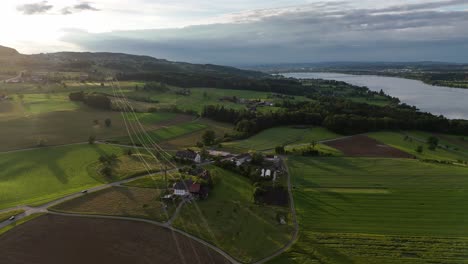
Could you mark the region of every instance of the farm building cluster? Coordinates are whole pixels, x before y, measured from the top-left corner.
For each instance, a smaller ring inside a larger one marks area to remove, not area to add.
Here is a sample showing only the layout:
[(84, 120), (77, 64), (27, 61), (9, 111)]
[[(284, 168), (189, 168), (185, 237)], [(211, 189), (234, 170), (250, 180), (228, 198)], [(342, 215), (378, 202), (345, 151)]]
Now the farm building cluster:
[(222, 151), (210, 150), (208, 152), (210, 156), (217, 157), (222, 161), (227, 162), (231, 162), (238, 168), (246, 166), (253, 166), (260, 177), (266, 179), (272, 179), (272, 181), (276, 181), (278, 177), (283, 171), (281, 160), (278, 156), (268, 155), (264, 157), (260, 163), (253, 164), (253, 155), (249, 153), (245, 153), (237, 155), (228, 152)]
[(219, 98), (219, 101), (224, 102), (229, 102), (239, 104), (244, 104), (248, 110), (255, 111), (256, 111), (257, 107), (263, 107), (261, 106), (269, 107), (267, 106), (271, 107), (274, 106), (274, 102), (265, 100), (257, 99), (251, 99), (239, 98), (236, 96), (224, 96)]
[[(254, 166), (258, 174), (262, 178), (271, 179), (276, 182), (278, 176), (282, 171), (281, 159), (277, 156), (269, 155), (265, 156), (260, 164), (253, 164), (253, 154), (248, 153), (238, 154), (234, 154), (229, 152), (223, 151), (213, 150), (209, 150), (207, 154), (210, 157), (219, 161), (228, 162), (232, 162), (236, 167), (240, 168), (247, 165)], [(174, 157), (178, 161), (187, 162), (196, 164), (200, 164), (204, 161), (202, 157), (201, 153), (189, 149), (187, 150), (182, 150), (177, 152)]]
[(212, 181), (211, 176), (209, 171), (200, 167), (196, 167), (183, 170), (183, 172), (192, 177), (189, 179), (183, 179), (178, 181), (173, 184), (172, 189), (173, 190), (172, 194), (166, 196), (165, 198), (182, 197), (187, 197), (199, 199), (206, 199), (209, 193), (212, 186)]

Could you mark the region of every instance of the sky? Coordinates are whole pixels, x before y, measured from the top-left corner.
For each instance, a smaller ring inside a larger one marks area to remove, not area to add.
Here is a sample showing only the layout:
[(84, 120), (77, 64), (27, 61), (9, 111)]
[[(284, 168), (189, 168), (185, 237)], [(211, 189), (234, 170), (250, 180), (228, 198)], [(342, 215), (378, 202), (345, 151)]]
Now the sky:
[(468, 0), (295, 0), (175, 0), (171, 1), (153, 0), (100, 0), (90, 1), (68, 0), (1, 0), (0, 5), (0, 45), (12, 47), (25, 54), (62, 51), (105, 51), (147, 55), (171, 60), (201, 63), (213, 63), (229, 65), (242, 65), (336, 61), (431, 61), (468, 62)]

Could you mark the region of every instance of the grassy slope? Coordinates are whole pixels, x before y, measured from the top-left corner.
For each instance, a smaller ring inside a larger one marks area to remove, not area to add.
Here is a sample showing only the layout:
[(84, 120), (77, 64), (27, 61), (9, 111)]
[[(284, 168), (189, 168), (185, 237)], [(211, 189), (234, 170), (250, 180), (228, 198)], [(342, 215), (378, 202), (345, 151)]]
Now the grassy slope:
[[(414, 132), (409, 134), (417, 138), (422, 140), (422, 142), (415, 139), (411, 140), (404, 140), (405, 136), (401, 133), (395, 132), (376, 132), (374, 133), (370, 133), (367, 135), (389, 145), (404, 151), (422, 159), (452, 160), (468, 160), (468, 150), (463, 151), (445, 150), (447, 149), (438, 148), (433, 151), (429, 150), (426, 142), (427, 138), (424, 135), (428, 136), (429, 135), (422, 132)], [(418, 146), (423, 146), (424, 149), (422, 153), (415, 152)]]
[(166, 182), (163, 174), (155, 174), (157, 175), (153, 175), (134, 180), (123, 185), (133, 187), (146, 188), (150, 188), (161, 189), (166, 188)]
[[(127, 131), (123, 122), (121, 114), (117, 112), (107, 111), (100, 111), (83, 106), (83, 107), (76, 111), (70, 111), (52, 112), (29, 116), (30, 117), (1, 118), (0, 123), (0, 151), (22, 148), (33, 147), (37, 145), (38, 141), (42, 139), (46, 140), (48, 145), (65, 144), (79, 142), (86, 142), (91, 134), (100, 139), (126, 135)], [(112, 123), (112, 127), (105, 127), (104, 120), (111, 117)], [(99, 120), (99, 125), (94, 125), (94, 120)]]
[(99, 171), (104, 167), (103, 164), (98, 161), (87, 167), (87, 169), (90, 175), (97, 175), (92, 177), (102, 183), (119, 181), (133, 177), (151, 172), (158, 171), (161, 169), (160, 163), (145, 151), (138, 149), (136, 150), (131, 150), (135, 153), (130, 156), (126, 154), (119, 156), (117, 165), (115, 166), (113, 174), (111, 176), (107, 176), (102, 174), (95, 174), (94, 172)]
[[(139, 133), (132, 136), (135, 143), (151, 144), (151, 140), (158, 143), (167, 140), (182, 136), (207, 128), (206, 125), (195, 122), (190, 122), (182, 124), (175, 125), (150, 131), (147, 131), (147, 133)], [(125, 144), (131, 143), (130, 137), (123, 137), (113, 139), (122, 143), (127, 143)], [(149, 136), (152, 140), (148, 139)], [(193, 142), (194, 145), (197, 142)]]
[(429, 260), (438, 260), (446, 258), (455, 263), (464, 259), (468, 238), (446, 239), (450, 237), (468, 237), (467, 218), (468, 206), (465, 202), (468, 197), (468, 170), (462, 167), (445, 165), (428, 164), (414, 160), (339, 158), (317, 158), (290, 157), (288, 162), (294, 185), (294, 195), (301, 232), (299, 240), (288, 253), (273, 261), (273, 263), (406, 263), (425, 263)]
[(67, 94), (26, 94), (22, 100), (16, 97), (15, 101), (23, 107), (25, 114), (38, 114), (51, 112), (56, 111), (70, 111), (78, 109), (81, 105), (79, 103), (70, 101)]
[(98, 145), (75, 145), (71, 146), (48, 148), (26, 151), (12, 153), (0, 154), (0, 190), (0, 208), (6, 208), (21, 204), (26, 204), (43, 203), (73, 192), (99, 184), (99, 182), (93, 178), (97, 175), (92, 175), (86, 168), (95, 162), (102, 153), (114, 153), (118, 154), (122, 153), (122, 149), (117, 147)]
[(303, 129), (299, 129), (290, 127), (278, 127), (265, 130), (247, 139), (223, 144), (226, 148), (240, 151), (253, 150), (260, 151), (265, 150), (269, 150), (281, 145), (286, 145), (306, 143), (339, 137), (339, 135), (320, 127), (316, 127)]
[(192, 147), (199, 141), (202, 141), (202, 136), (205, 131), (210, 130), (216, 131), (215, 132), (216, 137), (223, 137), (225, 133), (232, 133), (234, 128), (233, 125), (226, 123), (222, 123), (214, 121), (207, 119), (200, 119), (196, 122), (207, 127), (204, 129), (198, 130), (194, 132), (171, 139), (168, 140), (162, 143), (162, 146), (166, 149), (176, 149)]
[[(132, 95), (143, 96), (149, 96), (151, 99), (159, 101), (158, 107), (168, 107), (174, 105), (181, 109), (188, 110), (194, 110), (200, 113), (205, 105), (221, 104), (228, 108), (241, 109), (245, 108), (245, 105), (219, 101), (219, 98), (226, 96), (237, 96), (238, 98), (251, 99), (260, 99), (274, 101), (273, 99), (267, 99), (270, 93), (253, 91), (243, 90), (216, 89), (214, 88), (190, 88), (191, 96), (186, 96), (178, 95), (173, 92), (179, 89), (174, 87), (171, 92), (161, 93), (135, 92)], [(299, 96), (295, 99), (303, 101), (308, 99)], [(205, 92), (207, 96), (203, 96)]]
[(444, 147), (453, 151), (460, 154), (466, 154), (468, 157), (468, 136), (465, 140), (465, 137), (457, 135), (450, 135), (446, 134), (432, 133), (420, 131), (407, 131), (406, 133), (410, 136), (417, 139), (425, 141), (432, 136), (439, 138), (439, 146)]
[(288, 210), (285, 208), (262, 206), (255, 205), (252, 200), (253, 187), (248, 180), (240, 176), (218, 168), (212, 167), (219, 179), (207, 200), (185, 206), (173, 224), (177, 227), (213, 243), (241, 261), (249, 262), (267, 256), (285, 245), (291, 236), (292, 229), (291, 225), (281, 226), (276, 219), (277, 212), (287, 214)]
[(125, 115), (126, 118), (131, 121), (138, 121), (144, 124), (150, 125), (169, 120), (175, 117), (178, 114), (172, 113), (136, 113), (135, 115), (131, 114)]
[[(132, 217), (150, 219), (160, 221), (167, 221), (168, 217), (162, 206), (160, 199), (161, 191), (156, 189), (142, 188), (111, 187), (102, 191), (91, 193), (55, 206), (51, 209), (56, 211), (65, 212), (87, 214), (107, 215), (118, 216)], [(173, 211), (175, 206), (170, 206), (168, 210), (169, 216)]]

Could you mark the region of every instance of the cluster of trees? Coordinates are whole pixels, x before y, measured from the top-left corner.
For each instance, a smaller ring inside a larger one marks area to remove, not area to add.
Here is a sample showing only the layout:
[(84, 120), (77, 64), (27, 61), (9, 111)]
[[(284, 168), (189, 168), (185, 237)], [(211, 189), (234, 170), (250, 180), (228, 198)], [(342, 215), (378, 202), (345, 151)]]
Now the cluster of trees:
[(196, 116), (198, 117), (199, 115), (197, 111), (188, 109), (181, 109), (176, 106), (176, 105), (172, 105), (168, 107), (162, 107), (158, 108), (154, 107), (150, 107), (148, 110), (149, 113), (164, 112), (175, 113), (189, 115)]
[(261, 166), (264, 161), (264, 156), (260, 153), (257, 152), (252, 154), (252, 159), (250, 163), (245, 163), (241, 166), (237, 166), (235, 162), (230, 160), (216, 160), (215, 165), (221, 168), (234, 172), (243, 176), (251, 180), (253, 183), (260, 182), (266, 178), (259, 177), (261, 176), (257, 169)]
[(303, 95), (310, 89), (302, 85), (301, 82), (293, 79), (273, 78), (251, 78), (238, 75), (228, 75), (219, 73), (202, 73), (194, 74), (178, 72), (138, 72), (136, 73), (119, 73), (116, 78), (123, 81), (126, 80), (134, 80), (166, 83), (170, 85), (186, 88), (197, 87), (208, 87), (224, 89), (250, 90), (293, 95)]
[(143, 90), (147, 91), (156, 92), (160, 92), (162, 93), (167, 92), (170, 90), (168, 86), (164, 83), (154, 82), (148, 82), (144, 84), (143, 89)]
[(69, 94), (69, 99), (72, 101), (79, 101), (84, 103), (92, 107), (98, 108), (100, 109), (111, 110), (112, 108), (112, 103), (111, 101), (106, 95), (94, 93), (92, 94), (88, 94), (82, 91), (78, 92), (73, 92)]
[(237, 131), (247, 135), (251, 135), (265, 129), (277, 126), (290, 125), (318, 125), (323, 126), (333, 131), (343, 134), (353, 134), (379, 130), (394, 129), (401, 129), (408, 130), (413, 129), (434, 132), (457, 134), (464, 135), (468, 134), (468, 121), (464, 120), (449, 120), (442, 116), (436, 116), (429, 113), (420, 112), (412, 108), (393, 106), (379, 106), (355, 102), (341, 98), (331, 97), (321, 97), (320, 100), (309, 102), (295, 102), (287, 101), (279, 105), (283, 110), (275, 112), (264, 113), (241, 110), (228, 109), (221, 106), (206, 106), (202, 112), (202, 116), (223, 122), (235, 123)]
[(119, 162), (120, 162), (117, 156), (118, 155), (112, 154), (108, 155), (101, 155), (99, 158), (99, 162), (101, 163), (102, 167), (100, 171), (104, 176), (111, 177), (115, 174), (116, 167), (117, 167)]

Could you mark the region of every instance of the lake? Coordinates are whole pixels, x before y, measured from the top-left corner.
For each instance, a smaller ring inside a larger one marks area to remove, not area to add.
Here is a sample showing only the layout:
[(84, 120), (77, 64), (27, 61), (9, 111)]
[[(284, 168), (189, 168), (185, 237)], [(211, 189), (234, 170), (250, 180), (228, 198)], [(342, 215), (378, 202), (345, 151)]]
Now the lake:
[(378, 91), (382, 90), (391, 96), (399, 98), (404, 103), (415, 106), (422, 111), (432, 113), (436, 115), (442, 115), (452, 119), (468, 119), (468, 89), (463, 89), (434, 86), (426, 84), (420, 81), (400, 78), (368, 75), (353, 75), (333, 73), (283, 73), (282, 75), (289, 77), (307, 79), (321, 79), (343, 81), (354, 85), (365, 86), (374, 91)]

